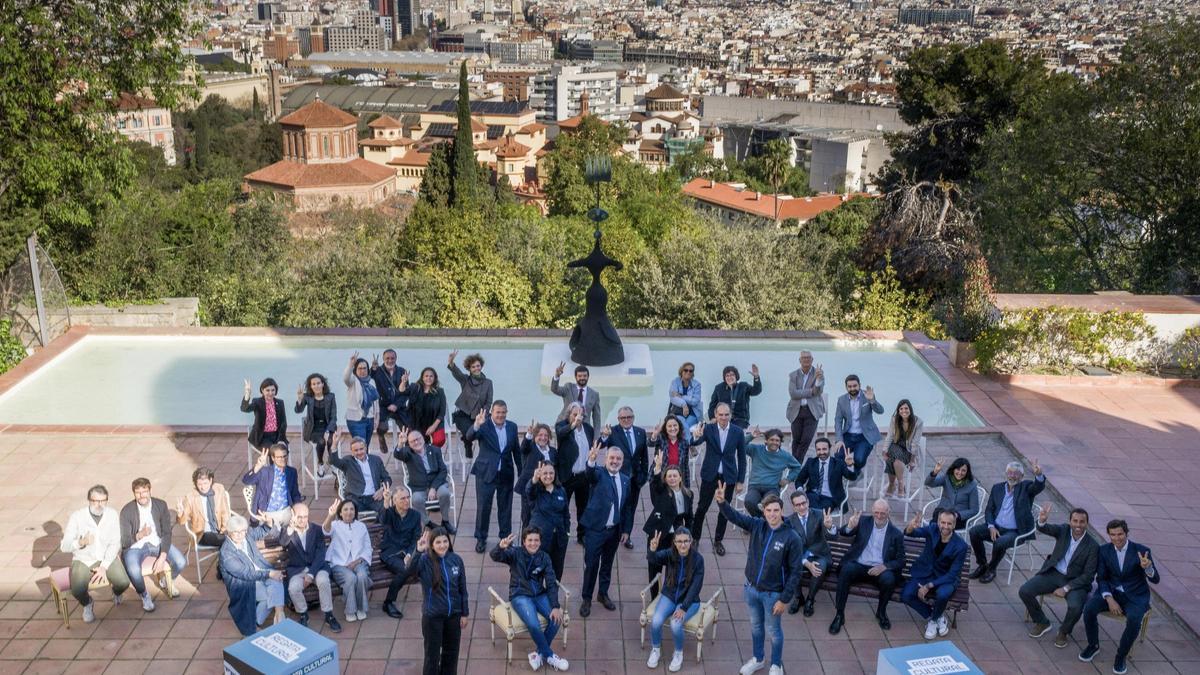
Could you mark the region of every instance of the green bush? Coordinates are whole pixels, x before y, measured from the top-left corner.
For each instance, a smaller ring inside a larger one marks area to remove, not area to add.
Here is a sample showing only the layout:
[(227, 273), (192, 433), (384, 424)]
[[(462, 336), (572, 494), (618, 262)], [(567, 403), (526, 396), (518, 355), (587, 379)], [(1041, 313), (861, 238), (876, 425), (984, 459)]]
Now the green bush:
[(1190, 327), (1182, 333), (1173, 346), (1173, 352), (1176, 363), (1184, 375), (1191, 377), (1200, 377), (1200, 327)]
[(874, 272), (870, 276), (870, 282), (861, 290), (856, 289), (851, 295), (847, 314), (840, 327), (852, 330), (897, 330), (920, 331), (935, 339), (945, 338), (945, 329), (932, 314), (928, 297), (920, 293), (905, 291), (888, 259), (883, 270)]
[(19, 339), (13, 335), (11, 320), (3, 318), (0, 322), (0, 374), (5, 373), (20, 362), (27, 354), (25, 347)]
[(1155, 330), (1140, 313), (1111, 311), (1100, 313), (1079, 309), (1053, 306), (1005, 313), (998, 323), (983, 331), (975, 343), (980, 371), (1006, 373), (1033, 372), (1059, 374), (1072, 372), (1082, 366), (1099, 366), (1115, 371), (1127, 371), (1144, 367), (1155, 368)]

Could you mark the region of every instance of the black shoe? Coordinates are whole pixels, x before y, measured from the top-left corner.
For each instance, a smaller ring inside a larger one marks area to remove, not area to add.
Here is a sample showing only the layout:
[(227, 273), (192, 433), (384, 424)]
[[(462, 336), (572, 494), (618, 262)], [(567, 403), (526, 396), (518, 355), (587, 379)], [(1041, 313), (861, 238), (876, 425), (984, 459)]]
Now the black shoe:
[(576, 538), (576, 543), (581, 546), (585, 545), (584, 544), (582, 533), (580, 533)]
[(890, 630), (891, 626), (890, 620), (885, 611), (883, 612), (879, 612), (876, 614), (880, 628), (883, 630)]
[(627, 549), (632, 550), (634, 547), (633, 542), (628, 539), (624, 542), (623, 546)]
[(803, 613), (804, 617), (812, 617), (815, 611), (814, 606), (814, 601), (812, 597), (808, 598), (804, 604)]
[(481, 554), (485, 552), (487, 545), (485, 540), (477, 540), (474, 551)]
[(832, 635), (836, 635), (840, 633), (844, 623), (844, 617), (841, 613), (835, 615), (835, 617), (829, 627), (829, 633)]
[(606, 595), (600, 595), (597, 599), (600, 604), (606, 609), (613, 612), (616, 608), (616, 606), (610, 598)]
[(467, 459), (472, 459), (474, 456), (473, 448), (473, 444), (465, 449), (465, 455)]
[(340, 633), (343, 629), (332, 612), (325, 612), (325, 622), (333, 633)]
[(790, 602), (788, 609), (788, 614), (793, 615), (799, 612), (801, 607), (802, 602), (800, 597), (796, 597)]
[(307, 612), (298, 615), (296, 622), (302, 626), (308, 627), (309, 623), (309, 618)]
[(582, 600), (580, 608), (579, 613), (581, 617), (586, 618), (590, 615), (591, 611), (591, 600)]
[(389, 601), (384, 603), (382, 607), (384, 612), (391, 617), (398, 620), (403, 618), (403, 612), (397, 608), (392, 601)]
[(1079, 655), (1079, 661), (1091, 662), (1098, 653), (1099, 651), (1099, 646), (1088, 644)]
[(718, 556), (724, 556), (726, 553), (725, 547), (721, 541), (715, 541), (713, 544), (713, 552)]
[(1114, 662), (1112, 672), (1116, 675), (1123, 675), (1127, 672), (1126, 659), (1121, 657), (1117, 657)]
[(457, 530), (454, 525), (447, 521), (444, 521), (441, 526), (444, 528), (449, 535), (453, 536), (457, 534)]
[(994, 580), (996, 576), (994, 571), (989, 568), (983, 575), (979, 580), (979, 582), (985, 584), (990, 583)]
[(989, 569), (986, 565), (980, 565), (969, 575), (969, 579), (978, 579), (984, 575)]

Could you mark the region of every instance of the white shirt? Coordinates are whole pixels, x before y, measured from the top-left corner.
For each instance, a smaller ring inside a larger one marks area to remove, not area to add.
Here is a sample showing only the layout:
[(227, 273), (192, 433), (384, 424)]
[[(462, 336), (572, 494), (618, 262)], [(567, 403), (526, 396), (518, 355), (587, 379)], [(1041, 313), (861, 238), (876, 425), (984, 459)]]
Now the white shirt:
[(636, 450), (636, 437), (633, 431), (633, 427), (625, 428), (621, 427), (624, 433), (629, 447), (630, 455), (633, 456)]
[[(60, 548), (64, 553), (73, 553), (73, 559), (90, 567), (99, 562), (105, 569), (117, 558), (121, 548), (121, 536), (118, 511), (106, 506), (98, 524), (91, 514), (89, 507), (85, 506), (71, 514), (64, 532)], [(87, 534), (92, 534), (92, 541), (88, 546), (80, 548), (77, 541)]]
[(424, 451), (418, 453), (414, 451), (414, 452), (419, 458), (427, 475), (429, 473), (430, 469), (429, 459), (426, 451), (422, 450)]
[[(683, 514), (685, 511), (685, 498), (682, 490), (675, 490), (673, 493), (676, 511), (677, 514)], [(673, 533), (673, 524), (670, 529)]]
[(573, 431), (574, 439), (579, 451), (576, 459), (572, 467), (572, 473), (577, 474), (583, 472), (587, 465), (587, 456), (590, 451), (590, 446), (582, 424)]
[[(800, 388), (803, 389), (807, 388), (808, 380), (814, 370), (810, 368), (809, 372), (805, 372), (801, 369), (801, 377)], [(800, 405), (807, 405), (807, 398), (800, 398)]]
[[(717, 449), (718, 455), (722, 453), (728, 435), (729, 429), (728, 425), (722, 428), (718, 424), (719, 446)], [(717, 468), (718, 475), (723, 475), (723, 461), (720, 461)]]
[(858, 558), (858, 562), (863, 565), (872, 566), (883, 564), (883, 550), (887, 529), (886, 523), (883, 527), (878, 527), (872, 522), (872, 531), (868, 543)]
[[(1128, 542), (1127, 540), (1126, 545), (1123, 549), (1115, 549), (1116, 556), (1118, 565), (1117, 570), (1119, 573), (1124, 567), (1124, 562), (1125, 556), (1128, 550)], [(1115, 590), (1124, 592), (1123, 584), (1114, 587)], [(1104, 593), (1103, 598), (1111, 597), (1111, 593)]]
[(369, 456), (363, 460), (355, 460), (359, 465), (364, 481), (364, 496), (368, 496), (373, 495), (376, 491), (375, 480), (370, 467)]
[(849, 402), (850, 412), (850, 428), (848, 433), (861, 434), (862, 432), (860, 420), (861, 406), (860, 396), (851, 397)]
[(494, 429), (498, 438), (498, 447), (501, 453), (505, 451), (507, 443), (506, 425), (503, 424), (498, 426), (493, 423)]
[(139, 530), (143, 527), (150, 527), (150, 533), (145, 537), (136, 541), (132, 548), (154, 547), (157, 548), (161, 544), (161, 539), (158, 535), (152, 512), (152, 506), (148, 505), (144, 507), (139, 504), (137, 506), (139, 514)]
[(1066, 575), (1068, 566), (1078, 546), (1081, 542), (1086, 533), (1082, 536), (1076, 539), (1072, 533), (1067, 551), (1059, 562), (1054, 568), (1062, 574)]
[(328, 534), (330, 535), (330, 542), (327, 550), (326, 559), (331, 565), (347, 566), (352, 561), (360, 558), (369, 564), (372, 556), (372, 548), (369, 534), (365, 524), (357, 520), (349, 524), (339, 519), (334, 521)]
[(610, 509), (609, 517), (607, 523), (607, 527), (613, 527), (619, 523), (619, 508), (622, 498), (620, 476), (619, 472), (616, 473), (608, 472), (608, 477), (614, 484), (617, 500)]

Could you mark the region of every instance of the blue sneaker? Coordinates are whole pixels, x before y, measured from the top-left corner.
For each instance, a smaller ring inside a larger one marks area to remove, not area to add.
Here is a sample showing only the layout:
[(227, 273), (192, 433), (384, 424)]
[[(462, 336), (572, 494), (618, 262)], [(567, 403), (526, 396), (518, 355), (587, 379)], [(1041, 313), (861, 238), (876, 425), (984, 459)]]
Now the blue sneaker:
[(1098, 653), (1099, 651), (1099, 646), (1088, 644), (1079, 655), (1079, 661), (1091, 662)]
[(1113, 668), (1112, 672), (1116, 675), (1124, 675), (1127, 671), (1126, 661), (1125, 658), (1117, 657), (1114, 662)]

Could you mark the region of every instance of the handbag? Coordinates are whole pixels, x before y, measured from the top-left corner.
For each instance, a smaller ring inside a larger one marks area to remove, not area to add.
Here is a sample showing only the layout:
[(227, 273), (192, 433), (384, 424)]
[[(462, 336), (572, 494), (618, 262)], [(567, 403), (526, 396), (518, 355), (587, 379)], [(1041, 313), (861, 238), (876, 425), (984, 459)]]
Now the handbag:
[(439, 426), (439, 428), (434, 431), (430, 438), (430, 443), (435, 446), (440, 448), (444, 447), (446, 440), (446, 435), (444, 427)]

